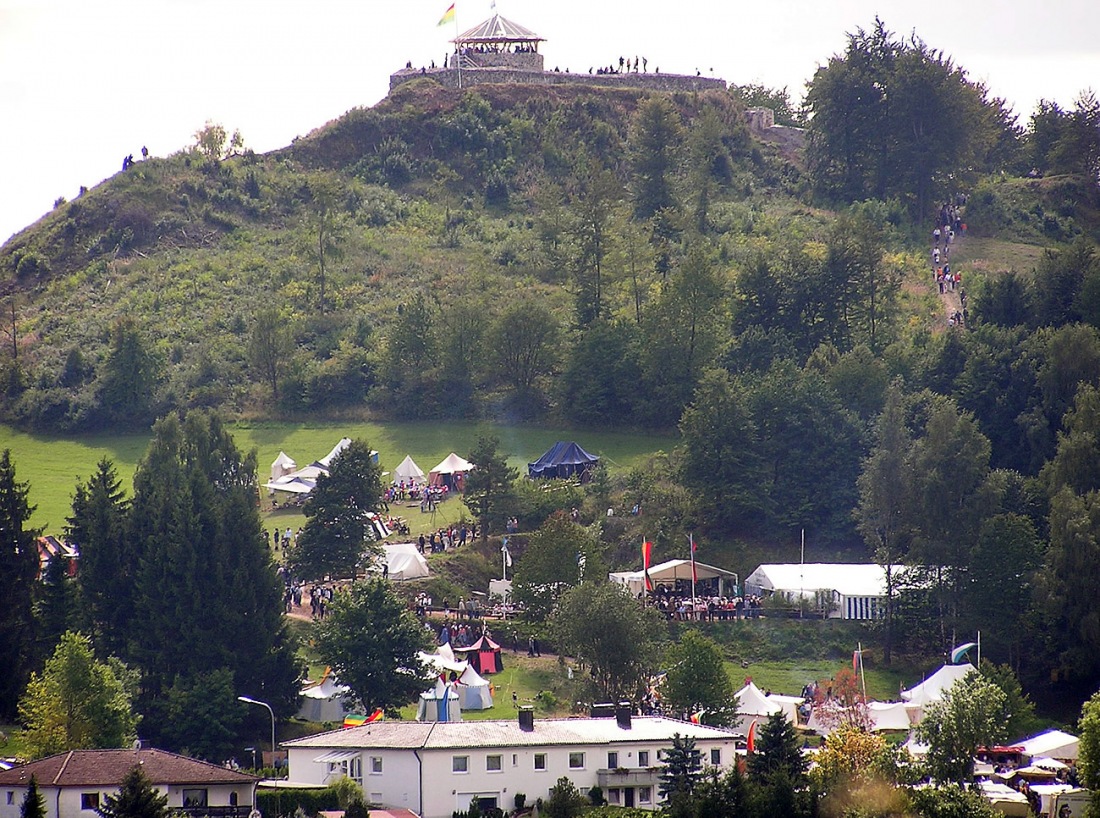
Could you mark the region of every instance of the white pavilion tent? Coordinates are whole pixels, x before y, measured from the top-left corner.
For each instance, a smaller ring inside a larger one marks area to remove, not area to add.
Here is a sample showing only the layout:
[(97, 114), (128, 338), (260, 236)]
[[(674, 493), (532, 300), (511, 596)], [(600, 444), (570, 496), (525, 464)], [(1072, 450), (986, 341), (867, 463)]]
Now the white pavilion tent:
[(462, 720), (458, 694), (453, 687), (446, 684), (441, 680), (437, 680), (434, 687), (420, 695), (416, 720), (422, 722), (456, 722)]
[[(813, 600), (825, 597), (831, 604), (829, 618), (855, 619), (878, 619), (885, 612), (884, 601), (886, 593), (886, 572), (883, 566), (875, 564), (821, 563), (792, 563), (788, 564), (762, 564), (745, 579), (745, 594), (764, 596), (780, 594), (792, 600), (803, 598)], [(891, 569), (895, 575), (905, 571), (905, 566), (897, 565)]]
[(475, 465), (453, 452), (431, 470), (429, 477), (430, 485), (439, 485), (450, 480), (454, 474), (464, 474), (474, 469)]
[[(677, 579), (690, 583), (692, 576), (691, 561), (683, 559), (672, 559), (650, 567), (649, 574), (654, 586), (662, 584), (675, 586)], [(738, 574), (696, 560), (695, 565), (697, 577), (699, 581), (718, 579), (720, 596), (731, 596), (735, 594), (738, 581)], [(636, 571), (616, 572), (609, 573), (609, 580), (625, 587), (635, 597), (639, 596), (645, 587), (645, 573), (641, 570)]]
[(350, 688), (344, 685), (340, 685), (327, 669), (320, 682), (307, 684), (299, 691), (300, 705), (297, 717), (311, 722), (333, 722), (342, 721), (349, 711), (346, 706), (346, 699), (351, 693)]
[(413, 460), (410, 455), (406, 455), (405, 459), (394, 469), (393, 474), (394, 481), (415, 482), (419, 484), (424, 483), (426, 477), (424, 471)]
[(393, 544), (384, 544), (381, 559), (388, 568), (387, 576), (390, 581), (401, 581), (421, 578), (429, 576), (428, 563), (415, 544), (411, 543), (395, 543)]
[(460, 674), (456, 688), (458, 694), (461, 710), (479, 710), (488, 709), (493, 706), (493, 700), (490, 682), (480, 675), (472, 667), (468, 667)]
[(297, 463), (284, 452), (280, 451), (278, 456), (271, 465), (270, 480), (275, 481), (284, 476), (293, 472), (297, 469)]
[[(745, 686), (734, 695), (737, 705), (737, 716), (734, 728), (746, 733), (753, 721), (762, 722), (775, 713), (785, 712), (782, 705), (773, 701), (750, 680)], [(797, 717), (791, 723), (797, 725)]]
[(911, 704), (922, 707), (928, 704), (942, 699), (944, 692), (970, 673), (975, 671), (975, 667), (969, 663), (958, 665), (945, 665), (919, 684), (910, 689), (901, 692), (901, 698)]
[(1043, 758), (1061, 761), (1070, 761), (1078, 759), (1079, 747), (1079, 738), (1059, 730), (1052, 729), (1023, 740), (1014, 742), (1015, 746), (1023, 747), (1023, 755), (1029, 759), (1038, 759)]

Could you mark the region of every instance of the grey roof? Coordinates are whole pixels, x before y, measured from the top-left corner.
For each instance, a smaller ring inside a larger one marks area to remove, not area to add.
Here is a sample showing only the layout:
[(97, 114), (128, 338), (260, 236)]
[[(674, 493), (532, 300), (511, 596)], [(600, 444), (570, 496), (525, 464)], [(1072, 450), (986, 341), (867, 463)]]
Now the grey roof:
[(101, 786), (118, 786), (132, 767), (139, 765), (153, 784), (254, 784), (260, 780), (256, 777), (224, 768), (220, 766), (156, 749), (129, 750), (125, 749), (104, 750), (75, 750), (51, 756), (0, 772), (0, 786), (9, 785), (26, 786), (33, 773), (40, 786), (62, 787)]
[(287, 748), (357, 748), (434, 749), (487, 747), (558, 746), (671, 741), (675, 733), (698, 740), (732, 740), (732, 731), (677, 720), (657, 717), (633, 717), (630, 729), (621, 727), (614, 718), (589, 718), (535, 719), (533, 731), (524, 731), (515, 720), (427, 723), (386, 721), (323, 733), (282, 743)]
[(502, 43), (525, 42), (541, 42), (545, 40), (528, 29), (504, 18), (495, 13), (491, 18), (472, 28), (455, 38), (452, 42), (460, 44), (467, 43)]

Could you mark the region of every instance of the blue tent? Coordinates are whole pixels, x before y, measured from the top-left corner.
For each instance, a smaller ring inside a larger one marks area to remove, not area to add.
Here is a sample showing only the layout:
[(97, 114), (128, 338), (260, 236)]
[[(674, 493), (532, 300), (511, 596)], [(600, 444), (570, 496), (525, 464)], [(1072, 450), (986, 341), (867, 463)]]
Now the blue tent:
[(599, 463), (599, 458), (587, 452), (576, 443), (558, 441), (536, 461), (529, 464), (529, 476), (533, 478), (567, 478), (579, 473), (583, 477), (585, 472), (591, 467)]

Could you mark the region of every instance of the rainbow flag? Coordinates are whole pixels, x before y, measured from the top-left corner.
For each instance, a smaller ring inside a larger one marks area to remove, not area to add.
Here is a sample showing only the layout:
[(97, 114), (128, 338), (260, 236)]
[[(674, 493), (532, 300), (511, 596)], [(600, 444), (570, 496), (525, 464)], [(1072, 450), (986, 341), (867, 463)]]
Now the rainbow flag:
[(344, 728), (358, 727), (359, 726), (381, 720), (383, 717), (383, 710), (379, 707), (369, 716), (358, 714), (350, 714), (346, 715), (343, 724)]
[(437, 26), (443, 26), (454, 21), (456, 16), (454, 3), (452, 3), (445, 12), (437, 24)]

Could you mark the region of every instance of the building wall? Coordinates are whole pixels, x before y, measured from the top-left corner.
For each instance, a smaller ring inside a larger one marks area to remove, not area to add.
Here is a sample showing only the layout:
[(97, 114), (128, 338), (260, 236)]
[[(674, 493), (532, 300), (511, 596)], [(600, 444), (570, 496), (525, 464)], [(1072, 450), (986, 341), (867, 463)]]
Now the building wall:
[[(119, 789), (99, 787), (63, 788), (40, 786), (46, 808), (46, 818), (98, 818), (98, 813), (93, 809), (82, 809), (82, 796), (87, 793), (98, 793), (101, 805), (108, 794), (117, 794)], [(236, 790), (238, 806), (250, 807), (254, 802), (255, 786), (250, 784), (235, 785), (196, 785), (185, 789), (207, 789), (209, 806), (229, 806), (230, 794)], [(26, 788), (2, 787), (0, 791), (0, 818), (19, 818), (21, 806), (26, 793)], [(159, 785), (157, 790), (168, 794), (168, 808), (180, 808), (183, 804), (183, 787)]]
[[(547, 797), (559, 778), (565, 775), (584, 793), (599, 782), (599, 771), (608, 769), (608, 751), (618, 753), (617, 768), (634, 769), (660, 766), (659, 751), (668, 747), (671, 741), (552, 747), (430, 749), (363, 749), (360, 754), (363, 775), (358, 780), (368, 801), (390, 807), (408, 808), (427, 818), (449, 818), (455, 810), (467, 810), (474, 796), (495, 798), (498, 806), (509, 812), (513, 807), (516, 793), (524, 793), (528, 804)], [(341, 769), (330, 770), (328, 764), (313, 762), (326, 750), (315, 748), (289, 748), (290, 781), (323, 785), (343, 774)], [(733, 737), (721, 740), (701, 740), (697, 742), (705, 764), (710, 762), (712, 748), (720, 751), (722, 768), (727, 769), (735, 762)], [(570, 768), (570, 753), (584, 753), (583, 768)], [(467, 772), (454, 772), (455, 756), (467, 758)], [(648, 803), (635, 803), (641, 807), (656, 808), (657, 793), (654, 785)], [(382, 773), (371, 773), (371, 757), (381, 758)], [(546, 755), (546, 769), (535, 769), (535, 754)], [(500, 756), (500, 770), (489, 770), (489, 756)], [(639, 764), (639, 751), (649, 751), (649, 760), (645, 766)], [(420, 804), (422, 780), (423, 800)]]
[(464, 69), (460, 72), (447, 68), (431, 69), (403, 69), (390, 76), (390, 91), (403, 83), (422, 77), (428, 77), (449, 88), (457, 89), (461, 79), (461, 88), (467, 88), (481, 84), (496, 83), (562, 85), (566, 84), (639, 89), (670, 92), (675, 91), (725, 90), (727, 86), (723, 79), (711, 77), (694, 77), (681, 75), (646, 73), (602, 74), (585, 74), (551, 71), (543, 72), (506, 68), (486, 68)]

